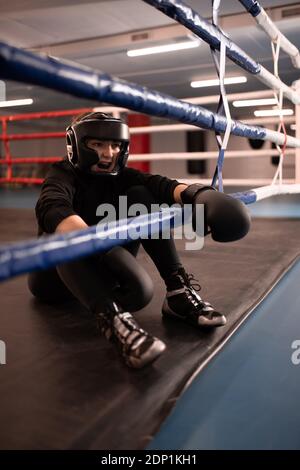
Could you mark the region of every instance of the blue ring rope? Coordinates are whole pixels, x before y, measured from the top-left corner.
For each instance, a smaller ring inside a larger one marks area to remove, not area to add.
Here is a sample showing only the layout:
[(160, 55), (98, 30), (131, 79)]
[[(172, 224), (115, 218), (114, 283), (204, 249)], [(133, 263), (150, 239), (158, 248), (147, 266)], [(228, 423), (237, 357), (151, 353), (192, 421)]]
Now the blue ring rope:
[[(226, 129), (227, 120), (224, 116), (220, 116), (202, 107), (185, 102), (168, 95), (113, 77), (109, 75), (78, 64), (48, 56), (35, 54), (0, 42), (0, 78), (9, 79), (34, 84), (76, 96), (107, 103), (150, 115), (163, 117), (190, 124), (207, 129), (212, 129), (224, 133)], [(282, 145), (285, 139), (284, 135), (259, 126), (252, 126), (233, 120), (231, 131), (234, 135), (253, 139), (266, 140)], [(300, 147), (300, 141), (289, 136), (288, 145), (295, 147)]]
[(261, 12), (262, 8), (258, 1), (254, 0), (239, 0), (240, 2), (250, 14), (254, 17), (258, 16)]
[(187, 27), (191, 31), (206, 42), (215, 49), (219, 50), (221, 41), (226, 43), (227, 55), (232, 61), (251, 74), (259, 74), (262, 66), (252, 58), (237, 45), (226, 36), (222, 32), (185, 3), (180, 0), (142, 0), (146, 3), (154, 7), (179, 23)]
[(119, 220), (114, 223), (96, 225), (83, 230), (61, 234), (57, 234), (40, 237), (40, 238), (12, 244), (0, 246), (0, 281), (28, 272), (50, 268), (59, 264), (100, 252), (107, 251), (115, 246), (123, 245), (133, 240), (141, 238), (146, 238), (151, 234), (160, 233), (171, 227), (182, 225), (183, 221), (188, 222), (188, 217), (184, 218), (183, 210), (179, 208), (169, 208), (157, 213), (142, 215), (128, 219)]

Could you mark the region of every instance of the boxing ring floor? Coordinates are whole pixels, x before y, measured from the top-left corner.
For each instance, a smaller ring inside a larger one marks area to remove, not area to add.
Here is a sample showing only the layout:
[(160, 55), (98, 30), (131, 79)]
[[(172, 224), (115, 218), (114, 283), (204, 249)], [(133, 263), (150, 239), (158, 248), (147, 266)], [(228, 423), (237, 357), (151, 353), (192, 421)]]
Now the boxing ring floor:
[[(164, 294), (163, 285), (150, 260), (141, 252), (139, 258), (153, 278), (155, 285), (155, 297), (147, 308), (136, 315), (141, 325), (165, 341), (169, 348), (156, 364), (140, 371), (134, 371), (124, 367), (116, 352), (106, 340), (100, 337), (86, 311), (76, 302), (55, 306), (41, 304), (31, 297), (27, 289), (25, 275), (0, 285), (2, 303), (0, 319), (0, 339), (5, 341), (7, 348), (7, 364), (0, 367), (0, 422), (6, 424), (0, 427), (0, 449), (117, 449), (172, 448), (172, 432), (167, 421), (160, 431), (165, 434), (162, 443), (152, 439), (174, 406), (180, 395), (186, 383), (203, 362), (218, 349), (242, 320), (261, 300), (279, 278), (290, 268), (300, 251), (300, 219), (254, 219), (251, 233), (238, 243), (222, 245), (207, 241), (203, 250), (198, 253), (184, 251), (182, 241), (177, 241), (182, 260), (188, 271), (193, 272), (203, 286), (202, 295), (228, 315), (228, 325), (209, 333), (197, 331), (192, 327), (181, 322), (162, 321), (160, 312)], [(249, 323), (260, 320), (258, 310), (253, 311), (242, 327), (238, 329), (209, 365), (200, 373), (208, 395), (215, 396), (217, 403), (221, 403), (239, 380), (234, 361), (230, 362), (226, 352), (242, 332), (248, 332), (252, 339), (247, 341), (254, 353), (257, 340), (260, 352), (265, 344), (258, 336), (261, 328), (267, 338), (275, 338), (270, 325), (278, 324), (275, 313), (284, 321), (284, 312), (276, 308), (268, 316), (274, 315), (274, 322), (258, 327), (254, 335)], [(1, 242), (24, 239), (36, 234), (33, 210), (1, 208), (0, 213), (2, 223)], [(223, 444), (212, 439), (203, 440), (208, 416), (202, 416), (194, 424), (202, 435), (191, 434), (195, 440), (176, 442), (176, 448), (203, 448)], [(193, 399), (191, 410), (206, 409), (205, 394), (200, 390)], [(205, 379), (211, 367), (225, 354), (225, 366), (214, 370), (214, 382)], [(182, 435), (190, 418), (186, 412), (175, 426), (177, 435)], [(234, 356), (240, 365), (250, 363), (243, 351), (239, 350)], [(222, 412), (232, 418), (238, 404), (230, 402)], [(219, 381), (226, 381), (224, 394), (217, 397), (214, 385)], [(240, 431), (234, 425), (237, 419), (225, 430), (232, 433), (232, 441)], [(280, 327), (272, 347), (282, 345)], [(261, 392), (252, 382), (250, 389), (255, 397)], [(255, 415), (255, 402), (251, 409), (257, 420), (261, 418), (261, 410)], [(214, 434), (214, 422), (210, 422), (206, 431)], [(295, 314), (288, 314), (287, 326), (294, 318)], [(294, 324), (293, 330), (296, 340), (298, 331)], [(293, 385), (295, 402), (298, 389)], [(277, 284), (277, 290), (286, 277)], [(290, 352), (290, 343), (284, 344)], [(286, 368), (290, 366), (288, 355)]]

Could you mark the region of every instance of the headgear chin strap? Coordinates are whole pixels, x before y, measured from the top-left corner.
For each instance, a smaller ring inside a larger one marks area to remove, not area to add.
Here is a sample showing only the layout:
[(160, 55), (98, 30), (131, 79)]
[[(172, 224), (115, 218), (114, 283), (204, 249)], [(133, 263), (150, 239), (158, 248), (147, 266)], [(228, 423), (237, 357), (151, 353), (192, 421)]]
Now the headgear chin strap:
[[(116, 175), (125, 167), (128, 158), (129, 140), (129, 128), (122, 120), (115, 118), (103, 113), (94, 112), (85, 116), (79, 121), (66, 128), (67, 150), (68, 158), (74, 167), (79, 169), (84, 172), (95, 175)], [(114, 167), (110, 172), (96, 173), (91, 171), (91, 167), (99, 162), (98, 154), (93, 150), (87, 147), (87, 139), (94, 139), (120, 142), (121, 146), (120, 151), (115, 161)]]

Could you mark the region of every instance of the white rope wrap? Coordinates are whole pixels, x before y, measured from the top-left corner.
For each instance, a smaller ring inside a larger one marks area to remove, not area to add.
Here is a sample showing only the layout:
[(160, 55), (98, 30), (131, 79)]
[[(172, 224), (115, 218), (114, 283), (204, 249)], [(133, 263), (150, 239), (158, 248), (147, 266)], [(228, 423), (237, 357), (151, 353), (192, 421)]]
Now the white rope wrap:
[[(276, 148), (279, 154), (279, 163), (273, 179), (272, 181), (272, 185), (276, 184), (277, 180), (280, 186), (282, 184), (283, 172), (283, 163), (284, 153), (282, 148), (276, 143)], [(279, 111), (279, 122), (277, 130), (279, 132), (284, 129), (285, 129), (285, 125), (282, 112), (283, 104), (283, 93), (281, 88), (277, 94), (274, 90), (274, 96), (277, 102), (277, 106)], [(281, 44), (281, 36), (279, 36), (275, 45), (273, 41), (271, 44), (274, 64), (274, 75), (279, 78), (278, 64), (279, 60), (279, 56)]]
[(220, 50), (220, 86), (223, 102), (225, 114), (227, 121), (226, 129), (221, 143), (221, 149), (226, 150), (231, 132), (232, 120), (228, 101), (225, 88), (224, 81), (225, 77), (226, 55), (226, 45), (222, 40)]
[[(223, 192), (223, 179), (222, 175), (225, 153), (227, 148), (232, 126), (232, 122), (230, 110), (225, 87), (226, 52), (226, 44), (225, 40), (221, 40), (220, 45), (220, 57), (218, 61), (217, 53), (212, 47), (211, 50), (219, 78), (221, 99), (220, 99), (217, 113), (223, 107), (226, 119), (226, 128), (223, 137), (223, 139), (219, 133), (215, 134), (219, 149), (219, 155), (215, 172), (211, 185), (215, 186), (218, 180), (218, 186), (220, 191)], [(218, 17), (221, 1), (222, 0), (213, 0), (213, 24), (218, 27)]]
[(212, 17), (213, 19), (213, 23), (216, 25), (218, 25), (219, 13), (220, 6), (221, 4), (221, 0), (214, 0), (213, 3), (213, 7), (212, 5), (213, 11)]

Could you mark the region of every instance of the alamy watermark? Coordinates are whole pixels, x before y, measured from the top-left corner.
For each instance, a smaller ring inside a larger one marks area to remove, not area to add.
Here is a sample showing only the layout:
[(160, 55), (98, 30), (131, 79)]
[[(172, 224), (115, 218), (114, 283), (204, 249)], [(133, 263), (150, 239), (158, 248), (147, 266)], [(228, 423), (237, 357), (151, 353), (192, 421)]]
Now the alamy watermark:
[[(125, 240), (152, 239), (171, 239), (186, 239), (185, 250), (199, 250), (203, 248), (204, 244), (204, 205), (197, 204), (194, 208), (192, 204), (186, 204), (183, 206), (179, 204), (174, 204), (170, 206), (166, 204), (151, 204), (150, 211), (147, 206), (142, 203), (135, 203), (128, 206), (127, 196), (119, 196), (118, 206), (107, 203), (99, 205), (95, 214), (102, 219), (97, 225), (97, 234), (100, 238)], [(144, 216), (143, 220), (140, 224), (134, 218), (138, 216)], [(126, 222), (122, 226), (122, 220)]]
[(0, 80), (0, 101), (5, 101), (6, 99), (6, 86), (4, 81)]
[(6, 363), (6, 345), (4, 341), (0, 340), (0, 365), (5, 365)]
[(294, 351), (291, 356), (291, 360), (294, 365), (299, 365), (300, 363), (300, 340), (294, 340), (291, 345), (291, 347)]

